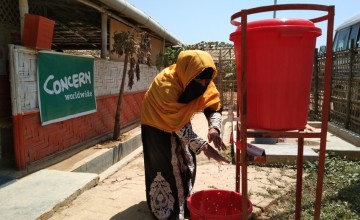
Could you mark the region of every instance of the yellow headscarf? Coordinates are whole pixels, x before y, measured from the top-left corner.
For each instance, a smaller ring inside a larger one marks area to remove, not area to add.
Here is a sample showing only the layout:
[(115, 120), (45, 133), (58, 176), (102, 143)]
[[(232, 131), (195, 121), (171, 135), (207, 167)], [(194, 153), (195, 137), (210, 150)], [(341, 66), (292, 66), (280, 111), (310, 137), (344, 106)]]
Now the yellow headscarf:
[(141, 123), (145, 125), (149, 125), (164, 131), (171, 132), (177, 131), (184, 127), (188, 123), (195, 112), (201, 111), (209, 107), (215, 110), (219, 110), (221, 106), (220, 103), (219, 93), (213, 81), (211, 81), (203, 95), (187, 104), (179, 103), (178, 99), (185, 89), (189, 82), (193, 79), (206, 68), (210, 67), (214, 69), (214, 73), (212, 79), (216, 78), (217, 72), (216, 67), (210, 54), (204, 51), (198, 50), (188, 50), (180, 52), (176, 63), (166, 68), (157, 75), (146, 93), (142, 104), (141, 113)]

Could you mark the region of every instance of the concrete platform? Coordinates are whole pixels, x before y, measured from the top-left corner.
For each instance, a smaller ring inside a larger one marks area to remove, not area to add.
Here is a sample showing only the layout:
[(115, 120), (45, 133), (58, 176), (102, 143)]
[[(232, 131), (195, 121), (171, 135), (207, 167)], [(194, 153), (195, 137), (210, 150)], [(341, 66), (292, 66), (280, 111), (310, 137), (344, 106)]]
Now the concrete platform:
[(0, 189), (0, 213), (1, 219), (23, 220), (26, 219), (46, 219), (50, 217), (57, 208), (68, 203), (74, 199), (84, 191), (94, 186), (98, 183), (99, 179), (98, 175), (89, 173), (76, 173), (56, 170), (44, 169), (21, 179)]
[(61, 162), (56, 164), (49, 167), (51, 169), (66, 171), (79, 172), (94, 173), (99, 174), (103, 172), (110, 167), (118, 162), (123, 159), (142, 145), (141, 140), (141, 132), (139, 126), (123, 135), (128, 137), (122, 137), (127, 141), (109, 141), (95, 145)]

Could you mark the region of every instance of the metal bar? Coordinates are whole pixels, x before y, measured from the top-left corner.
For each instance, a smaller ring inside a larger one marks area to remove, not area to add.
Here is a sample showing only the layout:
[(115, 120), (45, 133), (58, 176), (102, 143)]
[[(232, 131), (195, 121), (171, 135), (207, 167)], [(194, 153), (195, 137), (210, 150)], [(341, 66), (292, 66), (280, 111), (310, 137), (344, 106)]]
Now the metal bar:
[(328, 6), (328, 13), (327, 36), (327, 41), (325, 70), (324, 83), (324, 96), (322, 108), (322, 123), (321, 130), (322, 130), (320, 142), (319, 162), (318, 167), (318, 172), (317, 185), (315, 207), (314, 216), (314, 220), (320, 220), (320, 215), (322, 195), (323, 188), (324, 170), (325, 159), (326, 143), (328, 124), (330, 97), (330, 85), (331, 81), (332, 61), (332, 43), (334, 20), (334, 16), (335, 10), (334, 6)]
[(351, 99), (353, 75), (353, 67), (355, 50), (354, 43), (352, 39), (351, 46), (351, 47), (349, 51), (350, 60), (349, 65), (349, 73), (347, 85), (347, 90), (346, 109), (346, 117), (344, 127), (349, 130), (349, 126), (351, 117)]
[[(273, 14), (273, 18), (276, 18), (276, 10), (274, 10)], [(277, 4), (277, 0), (274, 0), (274, 5), (276, 5)]]
[(247, 202), (248, 198), (247, 189), (247, 163), (246, 159), (247, 143), (247, 89), (247, 33), (247, 10), (243, 10), (244, 12), (241, 17), (243, 24), (241, 27), (241, 32), (242, 30), (241, 37), (242, 41), (241, 42), (241, 96), (241, 104), (240, 108), (242, 108), (240, 120), (241, 120), (241, 160), (242, 190), (242, 219), (247, 219)]
[(321, 138), (321, 131), (317, 132), (313, 132), (297, 131), (248, 131), (248, 137), (257, 138), (274, 138), (278, 137), (289, 138), (299, 138), (297, 137), (306, 138)]
[(236, 179), (235, 177), (236, 181), (235, 186), (236, 186), (235, 190), (236, 192), (240, 192), (240, 168), (241, 164), (240, 157), (240, 149), (236, 148)]
[(295, 214), (295, 218), (296, 220), (300, 220), (301, 218), (301, 207), (302, 189), (302, 183), (303, 167), (302, 169), (303, 161), (304, 142), (304, 138), (298, 138), (298, 148), (297, 167), (297, 173), (296, 192), (296, 197)]
[[(234, 144), (236, 148), (235, 164), (236, 168), (236, 174), (235, 179), (236, 181), (235, 186), (235, 190), (236, 192), (240, 192), (240, 171), (241, 163), (240, 152), (240, 148), (236, 146), (236, 143), (240, 143), (240, 129), (238, 125), (236, 128), (236, 142), (235, 140)], [(239, 110), (237, 110), (237, 114), (239, 118)]]
[(309, 20), (312, 21), (314, 23), (322, 22), (323, 21), (328, 20), (328, 16), (326, 15), (324, 16), (312, 19)]
[[(240, 192), (240, 168), (241, 164), (240, 159), (240, 150), (237, 146), (236, 148), (236, 177), (235, 175), (236, 183), (235, 187), (236, 192)], [(241, 95), (237, 89), (237, 109), (236, 107), (237, 118), (239, 118), (241, 117), (240, 112), (241, 99)], [(240, 131), (239, 120), (236, 125), (236, 141), (240, 141)], [(236, 145), (236, 142), (235, 143)]]
[[(328, 11), (328, 6), (312, 4), (277, 4), (279, 5), (274, 5), (258, 7), (249, 9), (246, 10), (246, 12), (248, 15), (262, 12), (284, 10), (313, 10), (324, 11)], [(231, 16), (231, 24), (237, 26), (241, 25), (241, 22), (238, 22), (234, 20), (238, 18), (239, 18), (245, 10), (240, 11), (236, 13)], [(317, 22), (321, 21), (326, 19), (322, 16), (322, 17), (311, 19)]]

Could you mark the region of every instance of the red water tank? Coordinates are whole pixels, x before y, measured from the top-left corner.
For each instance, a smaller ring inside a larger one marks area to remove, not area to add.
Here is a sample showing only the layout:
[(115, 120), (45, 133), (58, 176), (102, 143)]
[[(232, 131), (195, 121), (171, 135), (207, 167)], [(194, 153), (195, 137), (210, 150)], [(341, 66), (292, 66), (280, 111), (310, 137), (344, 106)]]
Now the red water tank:
[[(317, 37), (321, 35), (321, 29), (315, 27), (314, 23), (305, 19), (265, 19), (247, 23), (247, 122), (248, 128), (267, 130), (293, 130), (302, 129), (306, 127), (308, 113), (315, 46)], [(238, 87), (238, 93), (241, 93), (241, 24), (235, 32), (231, 33), (230, 40), (234, 42), (235, 50)]]

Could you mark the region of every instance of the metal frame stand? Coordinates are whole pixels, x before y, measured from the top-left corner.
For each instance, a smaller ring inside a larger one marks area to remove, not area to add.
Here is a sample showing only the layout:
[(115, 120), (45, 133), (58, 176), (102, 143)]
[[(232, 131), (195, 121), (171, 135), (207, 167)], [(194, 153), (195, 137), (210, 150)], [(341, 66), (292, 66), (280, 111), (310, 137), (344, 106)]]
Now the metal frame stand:
[[(241, 25), (241, 73), (237, 75), (241, 77), (241, 91), (238, 91), (238, 101), (240, 96), (240, 103), (237, 112), (240, 117), (240, 123), (236, 137), (237, 141), (241, 143), (241, 148), (236, 150), (236, 192), (240, 192), (240, 167), (241, 169), (241, 182), (242, 204), (242, 219), (247, 219), (247, 202), (248, 198), (247, 175), (247, 137), (270, 137), (277, 138), (281, 137), (298, 139), (297, 175), (296, 188), (296, 196), (295, 219), (300, 220), (301, 216), (302, 179), (303, 171), (302, 167), (303, 161), (304, 138), (320, 138), (320, 147), (318, 169), (317, 185), (314, 218), (316, 220), (320, 220), (320, 213), (323, 187), (325, 155), (329, 113), (330, 94), (330, 90), (332, 66), (332, 44), (335, 6), (329, 6), (310, 4), (284, 4), (282, 5), (275, 5), (259, 7), (240, 11), (231, 16), (231, 23), (236, 26)], [(270, 131), (256, 132), (247, 126), (247, 113), (247, 103), (246, 99), (247, 83), (247, 16), (256, 13), (272, 11), (278, 11), (281, 10), (314, 10), (328, 12), (325, 16), (315, 18), (310, 20), (315, 23), (327, 20), (327, 31), (326, 56), (324, 86), (324, 97), (322, 105), (322, 122), (320, 131), (307, 133), (302, 130), (294, 131)], [(238, 18), (241, 18), (241, 23), (234, 20)]]

